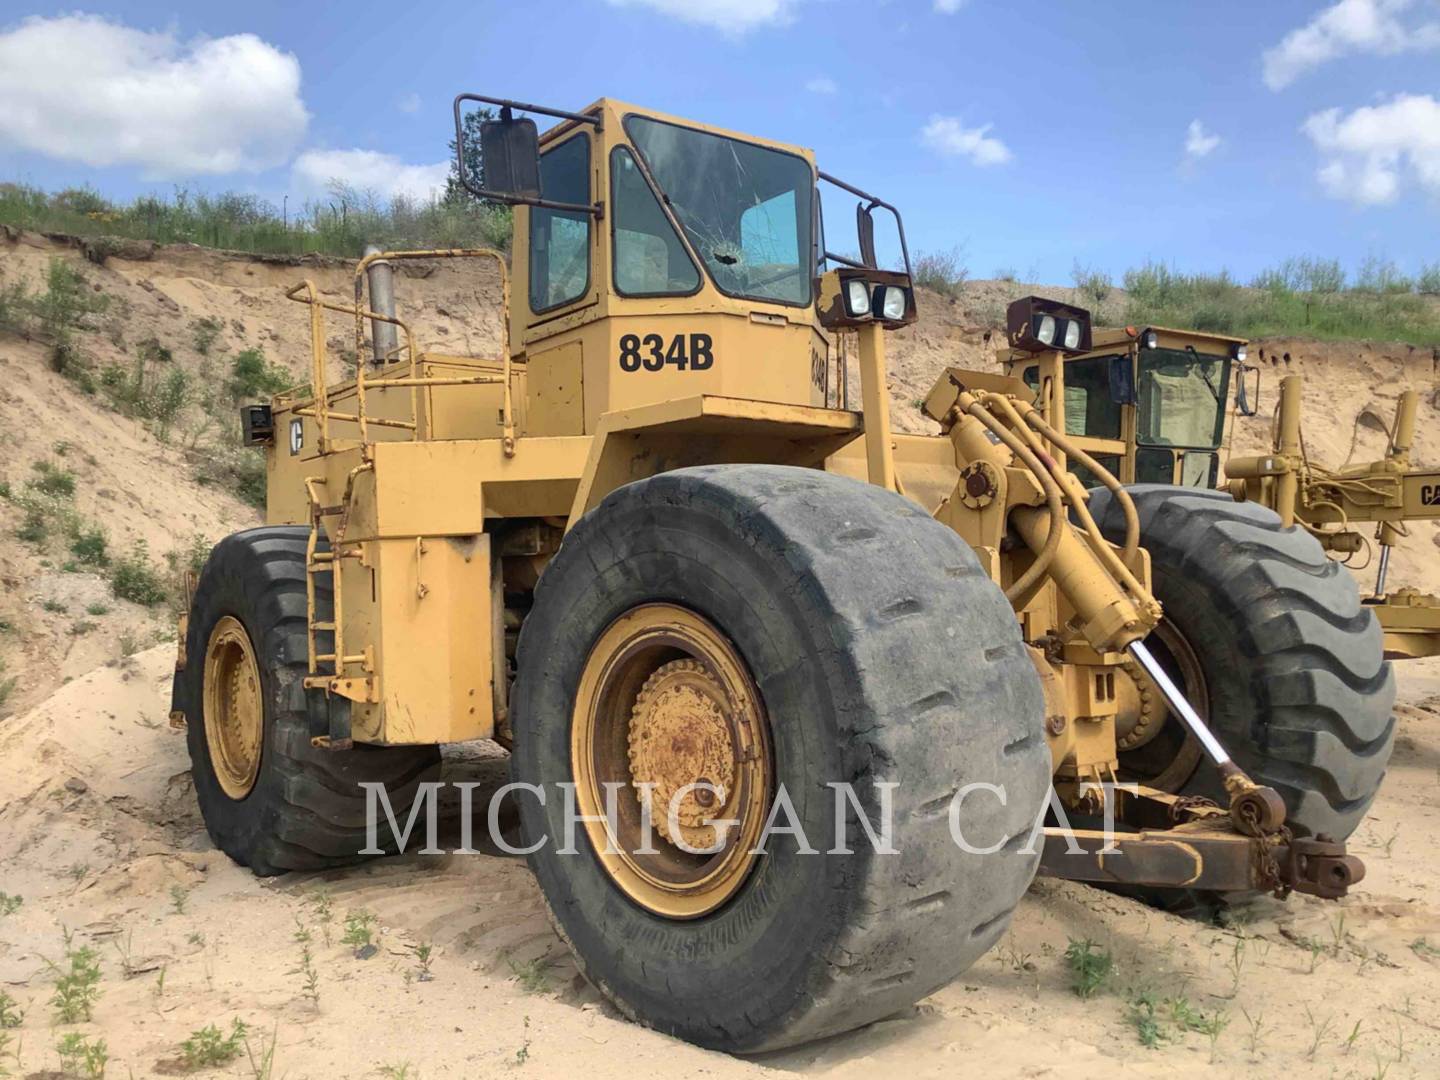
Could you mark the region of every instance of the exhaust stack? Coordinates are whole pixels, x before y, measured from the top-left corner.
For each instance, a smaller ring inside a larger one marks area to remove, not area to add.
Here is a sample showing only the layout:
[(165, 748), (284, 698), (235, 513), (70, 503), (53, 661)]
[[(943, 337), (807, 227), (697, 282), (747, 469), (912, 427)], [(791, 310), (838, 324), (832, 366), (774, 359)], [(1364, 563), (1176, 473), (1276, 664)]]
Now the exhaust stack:
[[(370, 310), (393, 319), (396, 315), (393, 276), (393, 268), (388, 261), (381, 259), (370, 264), (365, 271), (368, 281)], [(394, 324), (372, 319), (371, 324), (373, 362), (379, 364), (395, 359), (398, 348), (398, 330)], [(381, 253), (381, 249), (374, 245), (368, 245), (363, 254), (367, 257)]]

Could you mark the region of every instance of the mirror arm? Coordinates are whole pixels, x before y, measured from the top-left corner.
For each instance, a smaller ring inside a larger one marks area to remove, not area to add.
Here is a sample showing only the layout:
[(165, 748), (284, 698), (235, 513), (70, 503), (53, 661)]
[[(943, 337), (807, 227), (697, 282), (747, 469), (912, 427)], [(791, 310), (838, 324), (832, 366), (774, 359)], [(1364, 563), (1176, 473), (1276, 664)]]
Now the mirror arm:
[[(895, 206), (821, 170), (817, 170), (817, 175), (820, 180), (827, 182), (869, 203), (865, 209), (866, 213), (876, 208), (883, 208), (890, 212), (895, 219), (904, 262), (906, 275), (913, 278), (906, 236), (902, 216)], [(837, 259), (852, 267), (858, 264)], [(827, 252), (827, 258), (832, 257)]]
[(466, 190), (479, 199), (514, 205), (523, 205), (566, 212), (590, 214), (597, 220), (603, 220), (603, 203), (575, 204), (523, 196), (517, 196), (484, 188), (472, 182), (465, 167), (465, 142), (462, 103), (468, 101), (500, 106), (503, 114), (516, 109), (528, 112), (534, 112), (572, 121), (592, 124), (597, 131), (603, 130), (600, 117), (567, 112), (501, 98), (492, 98), (474, 94), (463, 93), (456, 96), (453, 103), (453, 112), (456, 136), (457, 170), (461, 184)]

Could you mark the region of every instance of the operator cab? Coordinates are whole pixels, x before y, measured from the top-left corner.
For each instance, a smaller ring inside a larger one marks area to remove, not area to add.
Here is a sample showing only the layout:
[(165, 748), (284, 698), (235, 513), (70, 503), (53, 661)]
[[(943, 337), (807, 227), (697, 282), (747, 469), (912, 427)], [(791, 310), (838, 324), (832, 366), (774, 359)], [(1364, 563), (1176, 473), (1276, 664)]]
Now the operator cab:
[[(1054, 347), (1065, 338), (1053, 336), (1050, 341), (1012, 329), (1009, 349), (1000, 354), (1006, 373), (1020, 378), (1036, 393), (1036, 403), (1048, 422), (1076, 438), (1076, 443), (1123, 483), (1158, 483), (1207, 488), (1217, 487), (1231, 383), (1235, 379), (1237, 408), (1245, 415), (1253, 414), (1258, 394), (1258, 370), (1245, 365), (1246, 342), (1239, 338), (1159, 327), (1090, 328), (1088, 311), (1031, 297), (1014, 302), (1009, 322), (1020, 329), (1047, 317), (1086, 328), (1083, 339), (1077, 330), (1070, 335), (1075, 348)], [(1100, 483), (1084, 465), (1070, 461), (1069, 468), (1087, 487)], [(1252, 372), (1256, 380), (1248, 387), (1245, 381)]]

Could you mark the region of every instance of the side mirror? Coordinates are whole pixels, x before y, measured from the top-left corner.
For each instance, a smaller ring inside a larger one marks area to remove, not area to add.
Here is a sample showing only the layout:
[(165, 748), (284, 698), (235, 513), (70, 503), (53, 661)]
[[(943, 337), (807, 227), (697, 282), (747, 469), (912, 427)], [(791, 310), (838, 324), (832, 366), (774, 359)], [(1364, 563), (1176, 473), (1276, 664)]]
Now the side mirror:
[(875, 229), (872, 209), (858, 202), (856, 207), (857, 223), (857, 230), (861, 261), (865, 267), (872, 268), (878, 267), (875, 248)]
[(480, 126), (480, 155), (485, 189), (500, 195), (523, 199), (538, 199), (541, 195), (539, 167), (538, 132), (535, 122), (528, 118), (515, 119), (506, 115), (506, 109), (499, 120), (483, 120)]
[(1134, 405), (1139, 402), (1134, 377), (1134, 370), (1131, 355), (1114, 356), (1110, 361), (1108, 375), (1110, 397), (1113, 403), (1119, 405)]
[[(1240, 416), (1253, 417), (1260, 411), (1260, 400), (1261, 370), (1258, 366), (1248, 365), (1242, 361), (1237, 365), (1236, 380), (1236, 409)], [(1247, 379), (1253, 373), (1253, 395), (1247, 387)]]

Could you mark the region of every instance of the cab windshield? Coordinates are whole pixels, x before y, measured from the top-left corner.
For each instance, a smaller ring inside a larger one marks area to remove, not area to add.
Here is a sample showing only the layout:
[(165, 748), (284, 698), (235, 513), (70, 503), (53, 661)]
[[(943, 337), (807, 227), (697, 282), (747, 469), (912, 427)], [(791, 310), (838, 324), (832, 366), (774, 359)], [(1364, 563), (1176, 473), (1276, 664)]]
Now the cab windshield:
[(807, 306), (811, 301), (811, 280), (814, 176), (808, 163), (799, 156), (641, 116), (630, 116), (625, 119), (625, 129), (716, 286), (730, 296)]
[(1230, 362), (1228, 357), (1202, 354), (1192, 350), (1148, 349), (1140, 351), (1138, 369), (1138, 442), (1143, 445), (1205, 449), (1218, 449), (1223, 435), (1224, 409)]

